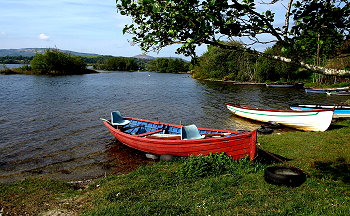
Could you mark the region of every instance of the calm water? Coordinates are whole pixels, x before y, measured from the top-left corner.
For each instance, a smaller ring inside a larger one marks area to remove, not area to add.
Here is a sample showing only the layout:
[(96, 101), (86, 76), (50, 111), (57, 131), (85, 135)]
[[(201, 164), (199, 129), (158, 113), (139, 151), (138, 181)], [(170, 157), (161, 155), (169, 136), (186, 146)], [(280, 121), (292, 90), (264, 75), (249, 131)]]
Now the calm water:
[(288, 104), (295, 103), (338, 103), (348, 99), (340, 96), (329, 96), (321, 94), (307, 94), (301, 89), (285, 89), (269, 88), (259, 85), (234, 85), (229, 83), (196, 81), (186, 74), (166, 74), (143, 72), (104, 72), (96, 74), (57, 77), (22, 75), (1, 75), (0, 80), (0, 182), (6, 182), (30, 176), (43, 175), (65, 180), (80, 180), (93, 178), (114, 173), (121, 173), (134, 169), (138, 164), (147, 163), (142, 153), (128, 148), (117, 142), (98, 119), (103, 118), (109, 118), (111, 110), (119, 110), (125, 116), (129, 116), (171, 123), (195, 124), (199, 127), (204, 127), (224, 129), (246, 129), (250, 130), (258, 128), (260, 124), (235, 117), (225, 108), (225, 103), (237, 103), (275, 109), (288, 109)]

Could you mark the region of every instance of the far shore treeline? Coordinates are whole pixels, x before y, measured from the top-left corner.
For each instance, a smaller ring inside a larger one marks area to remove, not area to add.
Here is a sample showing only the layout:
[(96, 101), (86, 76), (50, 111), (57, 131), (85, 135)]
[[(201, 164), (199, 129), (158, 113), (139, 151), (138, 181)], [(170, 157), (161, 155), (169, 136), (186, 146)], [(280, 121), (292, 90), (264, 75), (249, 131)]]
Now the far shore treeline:
[[(49, 75), (58, 75), (79, 74), (92, 73), (96, 70), (121, 71), (146, 71), (166, 73), (188, 73), (191, 67), (191, 63), (179, 58), (165, 58), (145, 59), (130, 57), (97, 56), (85, 56), (73, 55), (69, 53), (66, 53), (56, 49), (49, 49), (43, 54), (37, 53), (34, 57), (20, 56), (10, 56), (0, 57), (0, 64), (27, 64), (27, 65), (17, 69), (9, 69), (4, 65), (4, 70), (0, 71), (1, 74), (15, 74), (19, 73), (24, 74)], [(93, 70), (86, 69), (89, 65), (93, 67)]]
[[(94, 70), (120, 71), (146, 71), (166, 73), (186, 73), (190, 72), (194, 78), (201, 79), (218, 80), (240, 82), (301, 82), (334, 84), (344, 82), (349, 82), (349, 77), (339, 77), (322, 75), (318, 74), (294, 64), (288, 63), (243, 51), (233, 50), (228, 50), (213, 46), (208, 46), (207, 51), (201, 56), (189, 62), (179, 58), (149, 58), (121, 57), (94, 55), (74, 55), (70, 53), (63, 52), (57, 49), (49, 49), (43, 54), (37, 53), (34, 57), (20, 56), (10, 56), (0, 57), (0, 64), (29, 64), (18, 69), (10, 69), (6, 68), (0, 72), (2, 74), (13, 74), (17, 73), (32, 74), (59, 75), (92, 73), (97, 72)], [(349, 69), (350, 67), (350, 44), (349, 40), (345, 40), (331, 53), (322, 55), (322, 65), (327, 67)], [(264, 53), (270, 55), (280, 55), (281, 48), (277, 45), (266, 49)], [(301, 60), (311, 63), (317, 59), (311, 54), (306, 56)], [(221, 43), (233, 43), (237, 46), (245, 46), (237, 41)], [(93, 70), (86, 68), (92, 65)], [(339, 61), (339, 56), (343, 57)]]

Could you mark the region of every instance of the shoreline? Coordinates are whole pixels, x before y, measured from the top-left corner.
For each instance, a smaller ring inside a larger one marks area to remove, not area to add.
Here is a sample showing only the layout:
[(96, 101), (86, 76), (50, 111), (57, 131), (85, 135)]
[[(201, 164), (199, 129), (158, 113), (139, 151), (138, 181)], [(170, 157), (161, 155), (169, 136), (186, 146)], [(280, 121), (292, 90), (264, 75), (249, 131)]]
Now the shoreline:
[[(187, 160), (187, 166), (181, 161), (158, 163), (138, 169), (128, 174), (116, 176), (103, 176), (99, 178), (80, 181), (63, 182), (44, 178), (30, 178), (11, 184), (0, 184), (2, 195), (0, 199), (1, 207), (0, 214), (9, 215), (105, 215), (151, 215), (156, 213), (160, 215), (179, 215), (183, 214), (192, 215), (215, 214), (230, 215), (234, 213), (264, 215), (272, 210), (281, 214), (307, 214), (342, 215), (349, 210), (349, 196), (347, 180), (349, 175), (345, 172), (350, 165), (349, 149), (349, 137), (350, 121), (346, 120), (336, 124), (327, 132), (297, 132), (264, 136), (260, 137), (261, 148), (275, 156), (260, 154), (261, 158), (254, 164), (243, 160), (238, 163), (219, 159), (217, 165), (226, 168), (221, 173), (213, 166), (204, 173), (194, 173), (189, 171), (199, 170), (210, 161), (202, 157)], [(283, 165), (296, 167), (309, 174), (305, 182), (295, 187), (272, 185), (264, 180), (264, 174), (267, 167)], [(284, 159), (285, 163), (281, 164), (275, 157)], [(339, 143), (344, 147), (340, 152)], [(242, 204), (247, 208), (241, 208)]]

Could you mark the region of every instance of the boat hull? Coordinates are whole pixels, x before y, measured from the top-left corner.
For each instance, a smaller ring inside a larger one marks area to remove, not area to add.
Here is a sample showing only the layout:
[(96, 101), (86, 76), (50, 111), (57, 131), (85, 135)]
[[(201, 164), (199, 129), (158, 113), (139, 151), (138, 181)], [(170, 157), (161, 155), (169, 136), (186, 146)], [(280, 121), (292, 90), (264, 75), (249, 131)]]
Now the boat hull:
[(286, 126), (305, 131), (323, 131), (327, 130), (331, 123), (333, 113), (333, 109), (303, 111), (283, 110), (271, 110), (261, 109), (253, 107), (238, 105), (226, 104), (227, 108), (236, 115), (246, 118), (252, 119), (257, 121), (266, 122), (272, 121)]
[[(124, 144), (132, 148), (148, 153), (159, 155), (189, 156), (192, 155), (207, 155), (211, 153), (219, 153), (223, 152), (235, 159), (247, 157), (252, 161), (256, 155), (256, 131), (248, 132), (250, 131), (234, 131), (202, 128), (198, 128), (201, 134), (205, 134), (225, 133), (230, 135), (219, 137), (211, 137), (202, 139), (184, 140), (177, 139), (175, 140), (157, 139), (150, 136), (144, 136), (129, 134), (130, 132), (123, 131), (112, 126), (108, 121), (104, 121), (104, 124), (115, 138)], [(150, 131), (165, 127), (171, 128), (170, 133), (174, 135), (178, 134), (182, 126), (183, 125), (175, 125), (133, 118), (125, 118), (133, 122), (142, 122), (142, 124), (151, 125)], [(151, 131), (146, 133), (152, 133)]]
[(266, 84), (267, 87), (282, 88), (287, 88), (296, 87), (292, 84), (279, 84), (281, 85), (277, 84)]
[(313, 89), (305, 89), (305, 92), (308, 93), (317, 93), (326, 94), (327, 92), (327, 90), (323, 90)]
[(304, 85), (304, 83), (267, 83), (266, 85), (267, 87), (282, 88), (291, 88), (293, 87), (298, 88), (302, 88)]
[(336, 95), (337, 95), (337, 92), (345, 92), (345, 93), (349, 91), (350, 91), (350, 88), (348, 87), (345, 87), (341, 88), (337, 88), (321, 89), (317, 89), (309, 88), (305, 89), (305, 92), (308, 93), (319, 93), (333, 95), (331, 94)]
[(301, 105), (297, 104), (299, 105), (292, 105), (289, 107), (293, 110), (300, 111), (310, 110), (325, 109), (332, 109), (334, 108), (333, 118), (350, 118), (350, 106), (342, 105)]
[(328, 95), (332, 95), (343, 96), (350, 96), (350, 91), (349, 90), (347, 91), (333, 91), (327, 92)]

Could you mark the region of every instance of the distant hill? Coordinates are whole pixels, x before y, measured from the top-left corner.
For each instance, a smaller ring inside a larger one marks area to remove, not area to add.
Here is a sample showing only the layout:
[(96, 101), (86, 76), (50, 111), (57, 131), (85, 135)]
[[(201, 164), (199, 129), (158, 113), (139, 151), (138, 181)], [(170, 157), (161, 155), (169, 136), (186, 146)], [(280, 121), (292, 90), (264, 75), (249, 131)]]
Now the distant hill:
[(154, 60), (158, 58), (162, 58), (177, 59), (181, 59), (188, 62), (188, 61), (179, 57), (155, 57), (147, 55), (140, 54), (132, 57), (134, 58), (148, 60)]
[[(24, 48), (20, 49), (0, 49), (0, 57), (11, 56), (21, 56), (30, 57), (35, 56), (36, 53), (42, 54), (49, 48)], [(82, 53), (66, 50), (59, 50), (62, 52), (69, 53), (73, 55), (80, 55), (97, 56), (101, 56), (97, 54), (86, 53)]]
[[(41, 54), (45, 53), (46, 50), (51, 48), (23, 48), (19, 49), (0, 49), (0, 57), (11, 56), (19, 56), (30, 57), (34, 56), (38, 53)], [(101, 57), (105, 55), (103, 55), (88, 53), (83, 53), (66, 50), (62, 50), (58, 49), (59, 51), (72, 54), (73, 55), (92, 56), (99, 56)], [(148, 55), (140, 54), (132, 57), (135, 58), (143, 60), (154, 60), (158, 58), (156, 57), (150, 56)], [(176, 59), (176, 57), (161, 57), (164, 58), (169, 58)]]
[(133, 56), (133, 58), (144, 59), (146, 59), (153, 60), (157, 58), (148, 55), (144, 55), (140, 54), (140, 55)]

